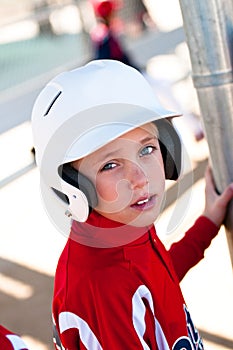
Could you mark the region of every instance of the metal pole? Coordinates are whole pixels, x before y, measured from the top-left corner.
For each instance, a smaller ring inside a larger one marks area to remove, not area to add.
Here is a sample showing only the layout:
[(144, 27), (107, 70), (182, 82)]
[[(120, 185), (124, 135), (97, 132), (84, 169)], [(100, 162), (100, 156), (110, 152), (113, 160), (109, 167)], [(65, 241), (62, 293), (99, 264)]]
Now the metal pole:
[[(233, 44), (233, 0), (180, 0), (180, 5), (182, 13), (187, 43), (189, 50), (193, 74), (193, 82), (197, 92), (201, 112), (207, 140), (209, 146), (210, 156), (216, 187), (220, 193), (233, 179), (233, 74), (232, 70)], [(233, 266), (233, 205), (231, 202), (228, 212), (225, 224), (227, 237), (231, 259)]]

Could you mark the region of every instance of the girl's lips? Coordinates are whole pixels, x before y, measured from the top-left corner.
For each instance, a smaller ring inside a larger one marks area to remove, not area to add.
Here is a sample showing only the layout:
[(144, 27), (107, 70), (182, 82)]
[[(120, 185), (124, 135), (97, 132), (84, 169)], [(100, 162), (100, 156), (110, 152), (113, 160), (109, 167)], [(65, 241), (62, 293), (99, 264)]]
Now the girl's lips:
[(156, 202), (156, 195), (152, 195), (152, 196), (141, 199), (140, 199), (135, 203), (131, 205), (131, 208), (142, 211), (151, 209), (155, 204)]

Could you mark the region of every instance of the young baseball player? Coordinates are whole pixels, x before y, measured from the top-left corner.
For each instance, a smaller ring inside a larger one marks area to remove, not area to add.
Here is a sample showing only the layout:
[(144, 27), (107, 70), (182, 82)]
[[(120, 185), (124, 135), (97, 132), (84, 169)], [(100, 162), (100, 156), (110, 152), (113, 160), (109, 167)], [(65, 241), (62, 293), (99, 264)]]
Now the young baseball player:
[(61, 74), (53, 79), (40, 94), (34, 106), (32, 122), (37, 163), (40, 169), (45, 201), (54, 218), (59, 222), (61, 213), (71, 220), (71, 232), (58, 263), (54, 288), (53, 309), (55, 344), (58, 349), (78, 350), (161, 349), (194, 349), (203, 350), (203, 344), (199, 334), (193, 323), (179, 285), (186, 272), (203, 258), (205, 250), (216, 235), (225, 216), (226, 207), (233, 194), (233, 185), (229, 186), (221, 195), (216, 195), (210, 169), (206, 173), (206, 205), (203, 213), (184, 237), (167, 251), (156, 234), (154, 224), (162, 208), (166, 179), (177, 180), (181, 167), (181, 140), (169, 119), (178, 115), (166, 110), (159, 104), (147, 82), (138, 71), (117, 61), (98, 60), (72, 71)]

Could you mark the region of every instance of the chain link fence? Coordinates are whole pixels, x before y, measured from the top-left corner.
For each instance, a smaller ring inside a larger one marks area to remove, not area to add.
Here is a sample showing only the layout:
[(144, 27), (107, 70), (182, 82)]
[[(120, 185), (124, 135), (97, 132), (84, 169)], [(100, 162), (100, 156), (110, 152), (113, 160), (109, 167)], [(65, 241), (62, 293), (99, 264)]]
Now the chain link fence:
[[(95, 16), (90, 1), (86, 0), (22, 0), (19, 2), (15, 0), (1, 0), (0, 25), (0, 72), (1, 76), (0, 85), (0, 94), (5, 91), (11, 88), (25, 83), (29, 81), (40, 79), (48, 79), (55, 74), (60, 71), (73, 68), (92, 58), (92, 50), (89, 38), (89, 32), (96, 22)], [(132, 31), (136, 30), (137, 24), (143, 31), (145, 26), (142, 15), (146, 11), (142, 2), (137, 0), (118, 0), (120, 3), (119, 10), (117, 14), (121, 27), (121, 35), (132, 35)]]

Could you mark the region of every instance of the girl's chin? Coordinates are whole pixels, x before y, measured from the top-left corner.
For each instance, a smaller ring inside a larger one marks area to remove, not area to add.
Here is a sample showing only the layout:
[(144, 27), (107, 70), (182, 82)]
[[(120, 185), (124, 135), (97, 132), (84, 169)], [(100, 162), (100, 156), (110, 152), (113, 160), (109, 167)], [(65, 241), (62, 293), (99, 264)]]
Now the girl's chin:
[(138, 210), (134, 209), (133, 212), (131, 207), (128, 212), (126, 208), (124, 211), (108, 213), (100, 211), (101, 210), (96, 210), (97, 212), (108, 219), (118, 222), (122, 224), (138, 227), (142, 227), (149, 226), (153, 225), (154, 223), (157, 219), (160, 213), (160, 209), (156, 208), (154, 208), (150, 210)]
[(159, 215), (151, 214), (150, 216), (148, 212), (146, 216), (145, 213), (141, 213), (136, 216), (129, 218), (126, 219), (118, 217), (119, 218), (112, 218), (112, 220), (117, 221), (123, 224), (132, 226), (137, 227), (144, 227), (153, 225)]

